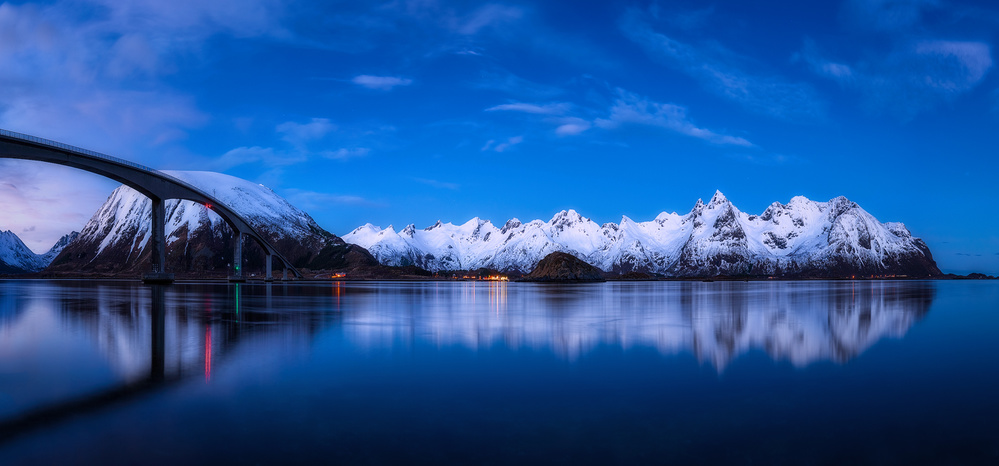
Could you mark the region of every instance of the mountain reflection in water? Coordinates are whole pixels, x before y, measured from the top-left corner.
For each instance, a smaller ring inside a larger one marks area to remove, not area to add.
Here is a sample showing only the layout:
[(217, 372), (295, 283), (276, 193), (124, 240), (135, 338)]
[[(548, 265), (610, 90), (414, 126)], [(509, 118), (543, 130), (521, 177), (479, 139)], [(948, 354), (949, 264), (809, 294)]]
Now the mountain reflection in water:
[(550, 350), (570, 361), (602, 344), (623, 347), (653, 347), (665, 355), (689, 352), (720, 370), (737, 357), (753, 349), (762, 349), (774, 360), (788, 360), (798, 367), (824, 360), (842, 362), (858, 355), (884, 337), (900, 337), (927, 313), (935, 293), (931, 284), (924, 282), (717, 282), (617, 283), (571, 286), (465, 282), (403, 286), (386, 289), (373, 285), (356, 285), (346, 289), (351, 299), (342, 323), (359, 346), (375, 347), (424, 340), (443, 346), (457, 345), (476, 349), (500, 344), (513, 349)]
[[(181, 284), (155, 292), (153, 288), (128, 283), (36, 282), (0, 282), (0, 370), (41, 339), (57, 347), (69, 340), (89, 342), (103, 354), (118, 381), (135, 381), (159, 370), (164, 376), (184, 376), (202, 372), (210, 380), (212, 365), (223, 364), (227, 352), (244, 340), (272, 334), (286, 345), (306, 345), (319, 331), (334, 328), (355, 346), (370, 349), (407, 347), (416, 344), (484, 348), (500, 345), (512, 349), (552, 352), (571, 361), (599, 346), (652, 347), (666, 356), (688, 352), (721, 371), (734, 359), (752, 350), (764, 350), (773, 360), (788, 361), (799, 367), (818, 361), (847, 361), (883, 338), (898, 338), (927, 313), (935, 293), (931, 282), (822, 282), (626, 282), (565, 286), (511, 283), (453, 282), (396, 283), (336, 282), (328, 284), (252, 285)], [(163, 307), (162, 369), (155, 367), (153, 320), (155, 304)]]
[[(700, 282), (625, 282), (564, 286), (517, 283), (449, 282), (354, 282), (247, 284), (178, 283), (165, 288), (106, 281), (0, 281), (0, 464), (54, 464), (73, 454), (94, 463), (289, 462), (393, 463), (432, 462), (515, 463), (530, 455), (540, 463), (567, 461), (636, 464), (663, 457), (668, 462), (742, 462), (751, 457), (768, 464), (877, 462), (885, 450), (905, 461), (922, 458), (985, 458), (994, 452), (994, 344), (996, 290), (987, 283), (896, 281)], [(874, 345), (907, 336), (903, 344)]]

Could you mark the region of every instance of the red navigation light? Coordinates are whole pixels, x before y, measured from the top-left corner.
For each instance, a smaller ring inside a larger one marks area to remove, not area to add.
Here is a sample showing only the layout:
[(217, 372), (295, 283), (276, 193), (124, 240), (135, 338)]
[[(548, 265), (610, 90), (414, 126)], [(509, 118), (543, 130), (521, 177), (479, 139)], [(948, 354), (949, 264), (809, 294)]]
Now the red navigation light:
[(205, 206), (206, 208), (211, 209), (212, 209), (212, 204), (208, 203), (206, 203)]

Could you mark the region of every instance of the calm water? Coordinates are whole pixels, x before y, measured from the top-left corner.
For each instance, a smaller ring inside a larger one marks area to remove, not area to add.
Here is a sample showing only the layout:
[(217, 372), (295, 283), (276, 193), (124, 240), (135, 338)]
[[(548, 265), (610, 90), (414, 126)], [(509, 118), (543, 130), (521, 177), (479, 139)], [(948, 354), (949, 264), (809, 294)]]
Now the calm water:
[(451, 464), (566, 463), (619, 464), (662, 463), (795, 464), (999, 464), (999, 282), (644, 282), (562, 286), (510, 283), (345, 283), (274, 285), (179, 284), (163, 289), (126, 282), (0, 281), (0, 464), (151, 464), (426, 463)]

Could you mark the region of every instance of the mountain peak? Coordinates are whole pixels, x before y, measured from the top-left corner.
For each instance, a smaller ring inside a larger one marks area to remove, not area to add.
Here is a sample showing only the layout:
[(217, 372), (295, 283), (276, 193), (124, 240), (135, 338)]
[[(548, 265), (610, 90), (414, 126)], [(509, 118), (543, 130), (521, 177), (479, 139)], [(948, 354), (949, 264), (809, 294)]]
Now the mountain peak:
[(487, 223), (487, 221), (483, 221), (481, 218), (476, 216), (469, 220), (464, 224), (462, 226), (474, 227), (475, 228), (479, 227)]
[(512, 218), (505, 223), (501, 230), (501, 234), (505, 234), (511, 230), (519, 227), (523, 224), (518, 218)]
[(416, 229), (414, 224), (410, 223), (412, 224), (407, 225), (400, 233), (401, 234), (409, 237), (413, 237), (415, 233)]
[(582, 222), (584, 219), (580, 214), (573, 209), (565, 210), (558, 213), (551, 219), (550, 224), (554, 227), (574, 224), (578, 222)]
[(441, 220), (438, 220), (435, 224), (431, 226), (424, 229), (424, 231), (429, 231), (442, 227), (443, 225)]
[(716, 206), (725, 203), (729, 202), (725, 195), (719, 190), (716, 191), (709, 202), (708, 206)]

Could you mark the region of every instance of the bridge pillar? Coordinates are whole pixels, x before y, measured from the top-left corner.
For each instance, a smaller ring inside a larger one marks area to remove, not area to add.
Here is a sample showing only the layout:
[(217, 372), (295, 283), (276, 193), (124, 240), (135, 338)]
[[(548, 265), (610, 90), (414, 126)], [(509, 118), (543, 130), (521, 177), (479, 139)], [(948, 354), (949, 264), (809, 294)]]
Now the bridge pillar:
[(151, 214), (151, 228), (150, 235), (151, 258), (152, 272), (143, 276), (143, 281), (148, 284), (168, 284), (174, 282), (174, 274), (168, 274), (165, 269), (166, 253), (165, 226), (165, 208), (163, 199), (151, 198), (152, 205)]
[(269, 251), (266, 255), (266, 271), (265, 280), (269, 282), (269, 281), (273, 281), (272, 264), (273, 256)]
[(237, 230), (235, 237), (233, 264), (233, 274), (229, 279), (230, 282), (244, 282), (245, 280), (242, 269), (243, 255), (243, 233), (238, 231)]

